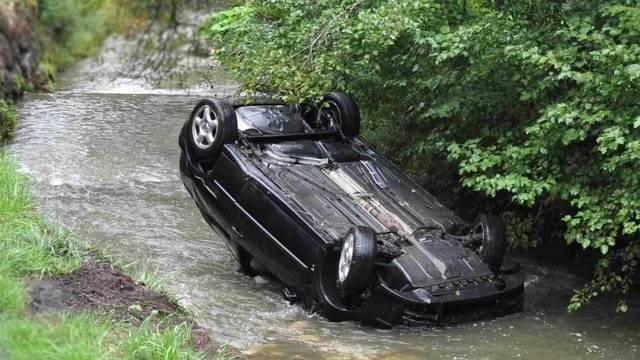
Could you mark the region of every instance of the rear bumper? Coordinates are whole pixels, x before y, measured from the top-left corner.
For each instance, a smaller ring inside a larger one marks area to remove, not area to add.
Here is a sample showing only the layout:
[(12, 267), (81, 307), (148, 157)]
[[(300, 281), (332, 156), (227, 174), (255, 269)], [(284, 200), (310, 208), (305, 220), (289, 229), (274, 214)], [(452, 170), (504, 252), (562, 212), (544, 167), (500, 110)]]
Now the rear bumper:
[(418, 326), (435, 326), (480, 320), (481, 319), (498, 317), (522, 311), (524, 303), (524, 285), (520, 274), (500, 276), (499, 280), (506, 285), (501, 289), (468, 289), (444, 296), (430, 296), (425, 292), (421, 295), (415, 291), (408, 291), (402, 292), (394, 290), (382, 283), (378, 283), (374, 288), (370, 298), (360, 307), (354, 310), (358, 317), (365, 322), (378, 326), (389, 327), (397, 325)]

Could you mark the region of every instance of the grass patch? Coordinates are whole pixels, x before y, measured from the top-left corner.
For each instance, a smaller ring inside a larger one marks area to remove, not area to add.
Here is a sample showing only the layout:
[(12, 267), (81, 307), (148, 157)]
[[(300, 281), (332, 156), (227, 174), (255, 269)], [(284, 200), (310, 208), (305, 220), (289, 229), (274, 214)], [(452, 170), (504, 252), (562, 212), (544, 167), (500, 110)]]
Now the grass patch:
[[(51, 276), (69, 273), (91, 259), (91, 253), (84, 244), (73, 239), (68, 232), (57, 226), (44, 223), (32, 205), (26, 177), (18, 172), (16, 165), (4, 152), (0, 152), (0, 358), (20, 359), (202, 359), (205, 355), (192, 349), (190, 336), (191, 329), (189, 324), (183, 323), (176, 325), (163, 324), (154, 314), (140, 325), (116, 320), (107, 312), (91, 313), (83, 312), (31, 314), (28, 305), (29, 301), (25, 284), (30, 277)], [(219, 359), (229, 358), (224, 348), (215, 356)]]
[(127, 358), (138, 359), (191, 359), (200, 358), (202, 355), (195, 352), (191, 349), (184, 346), (184, 344), (189, 342), (190, 329), (187, 324), (180, 324), (160, 331), (149, 318), (137, 329), (129, 333), (127, 340), (123, 342), (121, 349)]
[(7, 100), (0, 99), (0, 145), (10, 138), (12, 134), (16, 124), (16, 113), (15, 108), (11, 102)]
[(20, 281), (12, 277), (8, 276), (4, 273), (4, 269), (0, 269), (0, 289), (2, 290), (0, 293), (0, 313), (9, 313), (14, 314), (21, 313), (25, 307), (25, 298), (24, 287)]
[(70, 239), (69, 233), (57, 226), (44, 223), (32, 205), (26, 177), (18, 172), (15, 163), (4, 153), (0, 153), (0, 268), (3, 274), (15, 277), (21, 277), (34, 274), (45, 275), (57, 275), (67, 273), (76, 268), (88, 255), (87, 251), (78, 243)]
[(151, 320), (136, 328), (113, 322), (105, 316), (85, 313), (76, 313), (72, 314), (51, 314), (34, 316), (30, 318), (16, 317), (2, 319), (0, 331), (0, 356), (3, 352), (11, 359), (21, 360), (42, 359), (68, 360), (85, 359), (176, 359), (184, 360), (204, 358), (204, 354), (196, 353), (189, 345), (189, 327), (184, 324), (161, 330)]
[(113, 354), (109, 348), (111, 324), (104, 319), (88, 314), (76, 314), (72, 315), (64, 314), (60, 315), (37, 316), (33, 318), (14, 316), (1, 319), (0, 336), (0, 346), (6, 353), (10, 359), (94, 359), (107, 358)]

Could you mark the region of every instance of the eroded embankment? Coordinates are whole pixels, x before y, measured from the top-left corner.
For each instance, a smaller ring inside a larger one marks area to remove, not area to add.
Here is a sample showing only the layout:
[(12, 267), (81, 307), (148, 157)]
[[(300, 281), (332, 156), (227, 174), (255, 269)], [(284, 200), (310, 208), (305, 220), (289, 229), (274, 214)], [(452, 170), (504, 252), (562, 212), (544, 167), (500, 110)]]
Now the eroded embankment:
[(56, 311), (60, 312), (81, 311), (108, 312), (117, 320), (131, 322), (138, 325), (149, 319), (156, 318), (156, 325), (162, 328), (183, 324), (190, 324), (191, 344), (196, 350), (212, 354), (217, 350), (204, 329), (196, 324), (176, 303), (166, 295), (150, 289), (141, 284), (137, 283), (129, 276), (124, 274), (110, 264), (93, 262), (84, 264), (69, 274), (46, 279), (34, 279), (30, 281), (29, 291), (31, 299), (30, 310), (36, 313)]

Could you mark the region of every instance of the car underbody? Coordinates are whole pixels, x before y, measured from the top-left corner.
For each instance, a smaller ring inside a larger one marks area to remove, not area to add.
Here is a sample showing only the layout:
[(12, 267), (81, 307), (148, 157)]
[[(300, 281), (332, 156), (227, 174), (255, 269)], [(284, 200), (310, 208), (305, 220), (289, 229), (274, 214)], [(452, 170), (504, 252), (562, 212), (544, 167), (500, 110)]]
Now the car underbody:
[[(316, 309), (331, 320), (353, 319), (378, 326), (444, 324), (512, 313), (523, 309), (524, 287), (518, 265), (501, 261), (497, 264), (485, 255), (493, 244), (485, 241), (487, 236), (497, 237), (494, 223), (486, 219), (478, 225), (469, 225), (439, 203), (436, 199), (357, 136), (347, 136), (339, 131), (326, 130), (304, 133), (297, 129), (283, 135), (255, 131), (254, 118), (274, 116), (270, 111), (286, 111), (276, 105), (246, 105), (235, 107), (239, 137), (232, 143), (224, 144), (215, 159), (195, 156), (188, 143), (189, 130), (183, 130), (180, 138), (181, 156), (181, 178), (209, 224), (226, 240), (241, 264), (249, 258), (253, 266), (269, 273), (282, 282), (291, 298), (299, 299), (305, 306)], [(345, 254), (354, 258), (345, 263)]]

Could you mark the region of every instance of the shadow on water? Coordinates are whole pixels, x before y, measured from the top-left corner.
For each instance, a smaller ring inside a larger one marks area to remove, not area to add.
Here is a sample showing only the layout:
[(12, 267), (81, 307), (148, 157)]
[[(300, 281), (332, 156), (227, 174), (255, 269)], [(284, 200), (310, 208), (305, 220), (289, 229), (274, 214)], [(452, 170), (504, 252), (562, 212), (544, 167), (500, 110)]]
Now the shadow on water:
[(247, 358), (301, 358), (329, 357), (361, 359), (500, 359), (601, 358), (630, 359), (639, 357), (640, 335), (638, 300), (632, 302), (630, 314), (620, 315), (613, 313), (613, 304), (602, 301), (577, 314), (567, 314), (566, 306), (573, 287), (580, 285), (579, 280), (560, 270), (538, 267), (525, 261), (524, 268), (527, 273), (525, 312), (503, 318), (443, 328), (382, 330), (365, 328), (353, 323), (330, 323), (284, 302), (276, 285), (252, 279), (236, 273), (237, 266), (222, 241), (209, 230), (179, 181), (177, 136), (182, 123), (196, 101), (206, 94), (231, 95), (236, 86), (226, 73), (202, 59), (193, 62), (213, 80), (205, 85), (196, 83), (179, 90), (172, 86), (159, 88), (137, 77), (119, 77), (117, 69), (123, 65), (122, 52), (130, 45), (125, 39), (109, 39), (100, 58), (82, 62), (64, 77), (62, 92), (28, 95), (18, 108), (20, 121), (15, 140), (10, 148), (33, 179), (35, 193), (42, 211), (99, 247), (107, 249), (119, 259), (157, 270), (160, 276), (169, 280), (167, 286), (196, 317), (214, 339), (241, 348)]

